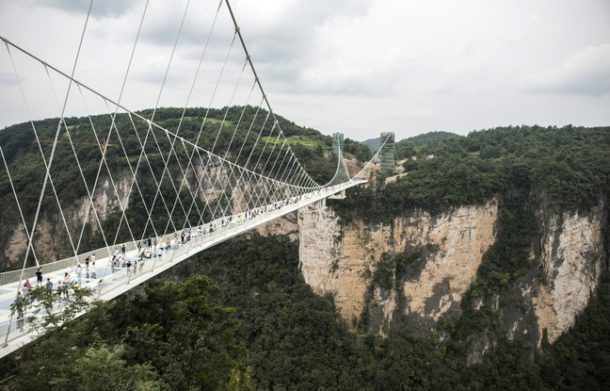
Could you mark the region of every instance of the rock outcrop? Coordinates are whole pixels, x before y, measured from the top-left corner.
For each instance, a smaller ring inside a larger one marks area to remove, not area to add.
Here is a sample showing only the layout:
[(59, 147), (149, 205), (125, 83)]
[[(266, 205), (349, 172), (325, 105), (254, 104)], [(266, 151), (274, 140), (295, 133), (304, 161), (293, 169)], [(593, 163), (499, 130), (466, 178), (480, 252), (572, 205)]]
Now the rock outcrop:
[(576, 318), (586, 307), (599, 282), (604, 265), (603, 242), (603, 228), (605, 219), (603, 207), (599, 206), (587, 214), (567, 213), (552, 216), (546, 219), (541, 219), (543, 223), (543, 233), (540, 260), (543, 274), (536, 293), (532, 300), (537, 320), (540, 335), (546, 330), (549, 342), (553, 342), (566, 330), (573, 326)]
[[(115, 175), (113, 185), (108, 177), (101, 178), (92, 197), (97, 217), (91, 205), (91, 201), (86, 197), (81, 197), (70, 205), (62, 205), (65, 220), (75, 245), (80, 235), (83, 222), (86, 222), (90, 234), (100, 231), (98, 220), (103, 223), (114, 213), (120, 210), (120, 205), (127, 205), (131, 176), (123, 175)], [(40, 263), (45, 263), (54, 261), (72, 252), (65, 225), (56, 205), (54, 203), (52, 210), (47, 211), (43, 210), (39, 219), (34, 237), (34, 249)], [(22, 259), (28, 243), (23, 224), (18, 224), (12, 231), (10, 238), (4, 248), (4, 258), (10, 265)]]
[[(435, 331), (443, 318), (460, 316), (460, 303), (476, 278), (485, 253), (495, 242), (498, 216), (498, 201), (492, 200), (483, 205), (455, 208), (434, 218), (424, 211), (415, 210), (393, 220), (391, 224), (368, 226), (358, 220), (345, 226), (341, 225), (332, 209), (320, 204), (301, 210), (299, 214), (300, 267), (305, 280), (317, 294), (332, 294), (341, 316), (352, 329), (360, 328), (377, 334), (388, 335), (394, 327), (408, 327), (413, 334), (425, 335)], [(500, 295), (484, 298), (473, 304), (476, 311), (486, 303), (499, 316), (501, 332), (509, 339), (522, 338), (539, 344), (545, 333), (551, 343), (574, 324), (577, 315), (584, 310), (597, 287), (604, 265), (604, 228), (607, 220), (604, 206), (600, 205), (587, 214), (567, 213), (548, 216), (543, 209), (536, 213), (541, 238), (532, 238), (532, 249), (539, 248), (539, 255), (532, 250), (531, 270), (504, 290), (509, 299)], [(516, 305), (505, 304), (516, 299)]]
[(276, 219), (264, 225), (259, 226), (255, 229), (257, 233), (263, 236), (269, 236), (273, 235), (286, 236), (292, 241), (295, 241), (299, 239), (299, 228), (297, 212), (293, 212), (291, 213)]
[[(92, 198), (96, 213), (90, 206), (91, 202), (87, 196), (80, 197), (69, 205), (61, 204), (66, 223), (64, 223), (56, 204), (52, 204), (50, 208), (41, 212), (34, 237), (34, 249), (41, 263), (51, 262), (73, 254), (73, 252), (66, 229), (67, 225), (75, 246), (80, 236), (83, 223), (86, 222), (84, 237), (99, 234), (100, 228), (98, 220), (104, 223), (112, 216), (118, 216), (122, 207), (127, 206), (130, 200), (136, 197), (137, 202), (141, 202), (137, 186), (132, 185), (132, 174), (125, 172), (113, 173), (113, 183), (107, 175), (100, 178)], [(209, 174), (205, 176), (203, 164), (195, 164), (197, 176), (192, 173), (186, 176), (186, 184), (181, 184), (184, 177), (175, 173), (167, 176), (175, 179), (175, 186), (185, 192), (187, 184), (193, 192), (197, 191), (197, 196), (201, 201), (212, 205), (208, 212), (221, 213), (221, 209), (215, 203), (224, 192), (230, 195), (225, 199), (231, 204), (227, 208), (227, 214), (232, 210), (241, 211), (247, 209), (245, 193), (251, 192), (252, 184), (242, 179), (237, 186), (235, 178), (230, 182), (227, 168), (211, 165), (207, 169)], [(8, 270), (20, 267), (27, 245), (27, 239), (23, 224), (13, 226), (2, 227), (7, 231), (4, 241), (3, 251), (0, 255), (0, 266)], [(294, 223), (286, 222), (285, 234), (292, 230), (292, 238), (297, 239), (296, 216), (293, 216)], [(281, 223), (273, 222), (268, 230), (279, 231)], [(168, 206), (172, 208), (173, 199)], [(206, 178), (199, 183), (201, 177)]]
[[(404, 300), (402, 315), (415, 316), (432, 325), (451, 310), (459, 310), (459, 303), (475, 277), (483, 255), (494, 242), (498, 205), (494, 199), (484, 205), (458, 208), (435, 218), (423, 211), (415, 211), (412, 215), (395, 219), (391, 225), (365, 226), (361, 221), (342, 228), (332, 210), (318, 206), (301, 211), (299, 215), (300, 263), (304, 278), (314, 291), (323, 294), (333, 294), (342, 317), (352, 325), (356, 325), (365, 305), (366, 295), (383, 253), (399, 254), (432, 245), (436, 250), (427, 252), (426, 259), (417, 277), (401, 281), (400, 294)], [(372, 304), (382, 309), (382, 319), (378, 319), (380, 333), (385, 334), (399, 303), (397, 295), (377, 289), (372, 297)]]

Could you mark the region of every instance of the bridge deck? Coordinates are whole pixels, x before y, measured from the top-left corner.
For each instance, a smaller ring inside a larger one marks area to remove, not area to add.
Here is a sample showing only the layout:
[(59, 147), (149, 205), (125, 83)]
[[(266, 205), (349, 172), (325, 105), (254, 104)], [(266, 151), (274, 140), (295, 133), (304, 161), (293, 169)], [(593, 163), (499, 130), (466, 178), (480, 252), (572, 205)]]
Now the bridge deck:
[[(88, 274), (83, 266), (81, 281), (82, 286), (91, 288), (94, 292), (94, 299), (106, 301), (114, 298), (137, 286), (197, 253), (269, 222), (277, 218), (355, 186), (366, 183), (366, 180), (356, 179), (345, 183), (321, 189), (321, 190), (306, 194), (283, 205), (269, 206), (267, 211), (251, 218), (238, 221), (237, 216), (230, 222), (211, 233), (204, 233), (198, 230), (193, 231), (192, 239), (184, 244), (176, 244), (171, 248), (162, 250), (158, 255), (137, 263), (136, 267), (128, 273), (124, 267), (112, 272), (109, 256), (96, 260), (95, 267), (91, 266)], [(16, 315), (11, 319), (10, 306), (15, 299), (19, 281), (0, 285), (0, 337), (7, 342), (0, 349), (0, 357), (7, 355), (39, 337), (25, 325), (22, 331), (17, 326)], [(56, 288), (66, 272), (72, 273), (72, 281), (78, 283), (78, 278), (75, 274), (73, 265), (45, 274), (43, 264), (44, 282), (49, 277)], [(138, 250), (133, 249), (126, 252), (126, 258), (137, 259), (138, 255)], [(58, 299), (57, 311), (61, 309), (61, 300)], [(108, 253), (103, 248), (96, 253)], [(91, 277), (95, 268), (96, 279)]]

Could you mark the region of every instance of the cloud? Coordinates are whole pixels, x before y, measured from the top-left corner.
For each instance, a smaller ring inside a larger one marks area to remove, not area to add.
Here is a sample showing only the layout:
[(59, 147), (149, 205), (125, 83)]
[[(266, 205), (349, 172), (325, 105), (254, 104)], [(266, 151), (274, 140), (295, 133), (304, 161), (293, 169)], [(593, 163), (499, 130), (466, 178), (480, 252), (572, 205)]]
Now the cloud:
[[(610, 80), (608, 0), (590, 0), (586, 7), (579, 2), (508, 0), (493, 2), (482, 0), (409, 0), (230, 0), (256, 70), (275, 111), (307, 126), (344, 131), (354, 138), (364, 139), (384, 128), (401, 134), (443, 129), (461, 131), (512, 123), (522, 123), (598, 125), (610, 122)], [(90, 0), (0, 0), (0, 33), (63, 70), (70, 71)], [(77, 70), (77, 78), (113, 99), (119, 94), (146, 0), (95, 0)], [(150, 0), (122, 100), (131, 109), (150, 108), (155, 104), (187, 0)], [(201, 52), (221, 0), (192, 1), (159, 104), (183, 106), (196, 72)], [(214, 100), (209, 104), (235, 29), (223, 0), (218, 20), (189, 104), (220, 106), (228, 103), (244, 62), (244, 54), (237, 40)], [(36, 80), (41, 70), (19, 55), (15, 55), (22, 83), (42, 107), (56, 107), (53, 98), (40, 93)], [(12, 82), (12, 70), (5, 53), (0, 52), (0, 101), (12, 102), (19, 95)], [(0, 125), (23, 120), (21, 111), (0, 105)], [(254, 79), (247, 68), (234, 102), (244, 102)], [(47, 113), (33, 113), (36, 118)]]
[[(92, 7), (91, 14), (95, 17), (99, 18), (120, 16), (128, 11), (135, 5), (140, 2), (137, 0), (105, 0), (94, 2)], [(87, 12), (91, 0), (29, 0), (32, 4), (50, 8), (59, 9), (71, 13), (81, 14)]]
[(561, 68), (540, 73), (534, 76), (532, 82), (532, 90), (537, 92), (570, 94), (581, 95), (591, 95), (598, 96), (610, 93), (610, 43), (606, 43), (596, 46), (589, 46), (573, 54), (566, 60)]
[(348, 35), (350, 31), (362, 27), (362, 20), (367, 18), (375, 2), (369, 0), (353, 1), (316, 1), (307, 2), (299, 1), (285, 1), (283, 6), (257, 10), (247, 2), (240, 2), (242, 15), (259, 15), (247, 19), (246, 39), (255, 64), (261, 74), (266, 85), (270, 86), (274, 91), (293, 94), (340, 96), (380, 96), (392, 90), (396, 85), (387, 74), (389, 69), (395, 70), (401, 64), (392, 49), (378, 54), (376, 50), (369, 50), (366, 55), (359, 47), (358, 39)]
[[(286, 0), (279, 2), (271, 2), (244, 0), (233, 0), (231, 4), (248, 48), (256, 67), (264, 74), (272, 76), (262, 79), (266, 83), (275, 83), (285, 85), (293, 83), (292, 88), (301, 86), (305, 90), (311, 90), (312, 85), (306, 76), (306, 70), (318, 61), (320, 53), (315, 53), (317, 42), (321, 38), (319, 32), (325, 29), (328, 25), (365, 15), (373, 0), (314, 0), (310, 1)], [(149, 43), (161, 46), (173, 46), (177, 32), (177, 27), (184, 10), (184, 3), (179, 6), (151, 8), (146, 20), (142, 38)], [(210, 26), (217, 9), (217, 2), (205, 4), (191, 3), (181, 34), (179, 46), (198, 47), (188, 59), (193, 60), (199, 57), (200, 48), (207, 38)], [(233, 35), (234, 28), (224, 2), (219, 11), (218, 20), (205, 61), (222, 61)], [(236, 41), (234, 50), (241, 52), (240, 43)], [(241, 61), (238, 55), (231, 56)]]

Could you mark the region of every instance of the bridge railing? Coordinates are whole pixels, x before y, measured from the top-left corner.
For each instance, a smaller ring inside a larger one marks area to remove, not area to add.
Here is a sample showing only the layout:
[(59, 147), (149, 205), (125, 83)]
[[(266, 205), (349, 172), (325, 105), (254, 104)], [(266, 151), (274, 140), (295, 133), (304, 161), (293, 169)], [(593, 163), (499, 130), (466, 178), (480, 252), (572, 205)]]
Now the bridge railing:
[[(73, 256), (60, 260), (42, 264), (40, 265), (43, 274), (54, 272), (74, 266), (78, 263), (84, 263), (86, 258), (89, 257), (95, 253), (95, 254), (98, 259), (108, 257), (109, 255), (107, 248), (102, 248), (80, 254), (77, 256)], [(21, 277), (21, 270), (13, 270), (0, 273), (0, 285), (3, 285), (19, 281)], [(23, 279), (28, 279), (34, 277), (38, 266), (34, 266), (23, 269)]]
[[(226, 230), (222, 229), (204, 234), (198, 230), (191, 239), (183, 244), (176, 242), (168, 249), (164, 243), (176, 237), (175, 233), (162, 236), (158, 242), (158, 246), (151, 250), (151, 257), (137, 260), (131, 269), (121, 268), (115, 271), (108, 270), (109, 266), (106, 266), (106, 271), (98, 278), (89, 281), (85, 286), (93, 291), (92, 301), (98, 299), (115, 290), (130, 284), (132, 280), (154, 272), (163, 266), (173, 262), (191, 251), (196, 252), (198, 246), (204, 242), (213, 241), (226, 235)], [(7, 319), (0, 323), (0, 334), (7, 343), (32, 332), (31, 326), (24, 323), (24, 327), (18, 328), (19, 321), (16, 316), (11, 319)], [(62, 266), (67, 269), (73, 266), (74, 257), (51, 263), (45, 264), (46, 272), (61, 270)], [(109, 265), (110, 257), (108, 251), (104, 252), (98, 250), (89, 252), (89, 254), (106, 254), (105, 258), (98, 258), (99, 262)], [(62, 311), (63, 303), (57, 292), (58, 298), (54, 311)], [(137, 248), (132, 241), (129, 252)], [(88, 255), (82, 254), (82, 260)], [(17, 281), (21, 272), (18, 270)], [(230, 223), (225, 226), (229, 229)], [(127, 257), (131, 259), (140, 257)], [(253, 217), (252, 221), (257, 220)], [(240, 222), (236, 219), (235, 223)], [(34, 270), (37, 268), (29, 268)]]
[[(190, 241), (182, 245), (176, 245), (172, 248), (162, 250), (160, 256), (156, 254), (149, 259), (141, 260), (135, 263), (131, 269), (121, 268), (112, 273), (110, 270), (99, 278), (90, 280), (85, 286), (93, 291), (92, 301), (102, 296), (130, 283), (131, 280), (153, 272), (160, 267), (168, 263), (190, 251), (197, 242), (202, 242), (204, 238), (203, 235), (197, 235)], [(29, 325), (25, 324), (23, 328), (18, 327), (18, 318), (13, 316), (12, 320), (7, 319), (0, 323), (0, 333), (3, 339), (8, 331), (9, 333), (5, 341), (9, 342), (31, 332)], [(62, 265), (69, 269), (72, 265), (74, 259), (67, 259), (52, 263), (52, 267), (45, 269), (49, 272), (59, 270)], [(59, 298), (59, 291), (55, 311), (61, 311), (64, 303)], [(98, 259), (102, 262), (111, 262), (107, 259)], [(213, 233), (210, 237), (217, 236)], [(96, 256), (98, 252), (96, 249)]]
[[(119, 249), (124, 245), (127, 253), (137, 250), (137, 242), (129, 241), (131, 242), (120, 243), (113, 246), (109, 249), (105, 247), (100, 248), (81, 253), (76, 256), (72, 256), (56, 261), (41, 264), (40, 267), (43, 275), (76, 266), (78, 264), (84, 264), (86, 259), (95, 254), (97, 260), (101, 259), (111, 257), (115, 249)], [(13, 270), (0, 273), (0, 285), (3, 285), (19, 281), (21, 277), (22, 270)], [(39, 266), (33, 266), (23, 269), (23, 279), (33, 278)], [(177, 233), (170, 233), (156, 238), (159, 243), (169, 240), (176, 240), (178, 237)]]
[[(98, 273), (96, 279), (87, 278), (84, 286), (94, 291), (91, 300), (99, 299), (106, 300), (119, 295), (134, 285), (138, 285), (158, 273), (169, 268), (168, 264), (188, 258), (188, 253), (195, 253), (229, 238), (233, 237), (265, 222), (299, 208), (320, 198), (324, 198), (350, 187), (365, 182), (359, 179), (346, 184), (330, 186), (323, 191), (319, 191), (286, 200), (279, 205), (267, 205), (259, 209), (264, 213), (234, 215), (231, 219), (221, 218), (208, 223), (204, 226), (199, 226), (192, 229), (191, 240), (184, 243), (178, 240), (179, 234), (175, 232), (157, 238), (157, 246), (148, 249), (151, 253), (151, 258), (141, 258), (141, 253), (135, 252), (137, 245), (133, 242), (125, 243), (127, 258), (132, 260), (132, 267), (115, 269), (111, 267), (111, 255), (106, 248), (80, 254), (77, 260), (82, 261), (95, 252), (99, 268), (104, 268), (103, 273)], [(26, 325), (22, 329), (18, 329), (18, 320), (12, 315), (11, 320), (6, 319), (0, 323), (0, 338), (4, 338), (7, 343), (32, 332), (31, 328)], [(69, 270), (75, 265), (75, 256), (66, 259), (43, 265), (43, 270), (47, 273), (64, 269)], [(18, 281), (21, 271), (3, 272), (5, 281), (12, 278), (12, 282)], [(55, 310), (60, 311), (65, 304), (59, 298), (59, 293)], [(30, 277), (35, 272), (36, 266), (27, 270)], [(208, 227), (213, 226), (217, 228), (211, 231)], [(170, 247), (165, 243), (170, 239)], [(120, 248), (119, 244), (114, 249)]]

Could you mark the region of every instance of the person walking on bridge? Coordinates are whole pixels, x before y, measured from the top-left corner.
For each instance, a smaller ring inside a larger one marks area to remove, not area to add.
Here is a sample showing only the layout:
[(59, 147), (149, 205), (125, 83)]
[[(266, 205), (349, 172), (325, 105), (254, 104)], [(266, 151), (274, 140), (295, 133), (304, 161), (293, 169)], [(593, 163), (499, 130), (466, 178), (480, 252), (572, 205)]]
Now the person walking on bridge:
[(127, 259), (126, 265), (125, 263), (128, 279), (131, 279), (131, 275), (132, 271), (131, 268), (132, 264), (130, 259)]
[(29, 280), (30, 279), (26, 279), (24, 283), (24, 288), (25, 288), (27, 293), (28, 293), (32, 290), (32, 286)]
[(87, 257), (85, 259), (85, 278), (89, 278), (90, 277), (89, 268), (90, 263), (90, 259), (91, 258)]
[(80, 264), (81, 263), (78, 263), (76, 269), (76, 273), (78, 280), (78, 285), (81, 286), (82, 286), (82, 268)]
[(26, 301), (24, 297), (21, 293), (22, 292), (18, 292), (17, 297), (12, 307), (13, 311), (17, 312), (17, 326), (20, 331), (23, 331), (25, 320), (24, 322), (25, 315), (25, 311)]
[(37, 279), (37, 285), (39, 285), (43, 283), (43, 275), (40, 267), (38, 267), (36, 273), (35, 272)]
[(64, 294), (64, 298), (67, 299), (69, 299), (69, 294), (70, 278), (70, 274), (67, 272), (65, 272), (61, 287), (62, 289), (62, 293)]

